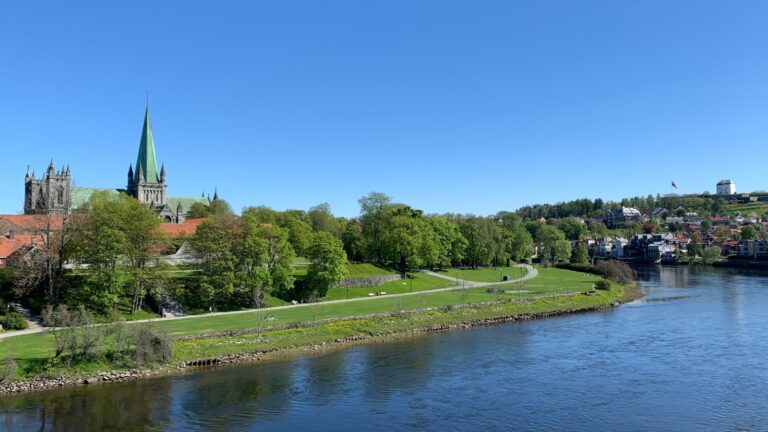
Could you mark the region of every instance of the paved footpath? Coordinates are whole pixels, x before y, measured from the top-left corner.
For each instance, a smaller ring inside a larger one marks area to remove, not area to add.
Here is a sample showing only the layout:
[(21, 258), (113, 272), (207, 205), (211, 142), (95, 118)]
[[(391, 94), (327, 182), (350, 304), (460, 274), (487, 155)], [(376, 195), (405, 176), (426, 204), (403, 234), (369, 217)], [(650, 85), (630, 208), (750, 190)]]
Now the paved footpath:
[[(383, 296), (361, 297), (357, 298), (325, 301), (320, 303), (301, 303), (294, 305), (289, 305), (258, 309), (250, 309), (226, 312), (217, 312), (205, 314), (170, 317), (160, 318), (162, 317), (141, 320), (127, 321), (128, 324), (147, 322), (162, 322), (174, 320), (203, 318), (206, 317), (250, 313), (258, 311), (266, 311), (268, 312), (287, 309), (306, 307), (310, 307), (314, 305), (321, 305), (368, 301), (384, 298), (402, 297), (471, 288), (476, 288), (502, 284), (507, 284), (529, 280), (538, 276), (538, 270), (531, 266), (526, 264), (520, 264), (515, 267), (526, 268), (527, 274), (523, 277), (506, 281), (496, 282), (482, 282), (468, 281), (429, 271), (423, 271), (421, 272), (436, 277), (457, 282), (456, 285), (444, 288), (403, 293), (395, 294), (390, 294)], [(16, 336), (45, 332), (49, 328), (39, 327), (25, 330), (4, 332), (0, 334), (0, 340)]]

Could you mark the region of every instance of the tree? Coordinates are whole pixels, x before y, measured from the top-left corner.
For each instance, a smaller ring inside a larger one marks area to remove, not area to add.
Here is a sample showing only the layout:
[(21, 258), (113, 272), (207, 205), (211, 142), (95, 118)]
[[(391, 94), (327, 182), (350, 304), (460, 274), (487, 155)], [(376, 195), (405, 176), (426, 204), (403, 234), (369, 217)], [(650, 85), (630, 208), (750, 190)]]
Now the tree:
[(720, 247), (716, 246), (705, 247), (703, 251), (702, 256), (705, 263), (710, 264), (714, 263), (721, 257), (722, 251)]
[(571, 240), (580, 240), (587, 232), (585, 224), (578, 221), (578, 220), (571, 218), (561, 220), (559, 228), (564, 234), (566, 239)]
[(571, 262), (579, 264), (583, 264), (589, 262), (589, 251), (584, 243), (579, 242), (576, 248), (571, 257)]
[(349, 261), (358, 262), (362, 261), (364, 259), (363, 250), (363, 237), (362, 228), (358, 220), (353, 219), (347, 222), (342, 232), (341, 238), (345, 252), (346, 252)]
[(529, 233), (522, 224), (518, 224), (508, 232), (507, 252), (512, 260), (519, 262), (526, 258), (530, 258), (533, 254), (533, 239)]
[(557, 240), (549, 247), (550, 257), (550, 261), (553, 263), (557, 263), (567, 261), (569, 260), (572, 252), (572, 247), (570, 242), (566, 240)]
[(269, 241), (262, 226), (254, 216), (246, 215), (242, 220), (243, 225), (241, 243), (236, 249), (236, 255), (238, 263), (237, 281), (242, 289), (248, 292), (255, 307), (262, 307), (267, 291), (272, 287), (272, 279), (267, 264), (269, 257)]
[(190, 207), (187, 213), (187, 218), (207, 218), (210, 214), (208, 207), (204, 203), (200, 202), (194, 202)]
[(163, 282), (162, 273), (157, 271), (157, 265), (149, 265), (153, 257), (153, 250), (164, 242), (164, 237), (160, 229), (160, 221), (153, 211), (138, 201), (123, 195), (120, 200), (120, 228), (123, 234), (124, 245), (123, 250), (129, 277), (129, 291), (133, 297), (131, 313), (135, 313), (141, 308), (143, 299), (153, 287), (159, 286)]
[(262, 232), (268, 241), (268, 252), (266, 265), (271, 279), (271, 290), (273, 294), (285, 298), (288, 292), (293, 290), (295, 281), (292, 264), (296, 257), (295, 253), (288, 239), (288, 234), (285, 230), (272, 226), (263, 226)]
[(445, 266), (458, 264), (464, 257), (468, 243), (468, 241), (464, 238), (456, 224), (444, 217), (432, 217), (427, 220), (435, 235), (435, 244), (437, 248), (437, 259), (433, 263), (441, 267)]
[(313, 207), (307, 212), (310, 219), (313, 231), (317, 232), (321, 231), (328, 232), (338, 236), (340, 230), (337, 225), (336, 220), (331, 211), (331, 206), (327, 203), (322, 203)]
[(96, 193), (91, 198), (84, 221), (76, 233), (74, 240), (74, 257), (78, 262), (89, 265), (89, 271), (86, 282), (79, 292), (85, 296), (93, 307), (104, 310), (112, 309), (118, 301), (121, 289), (123, 274), (119, 271), (119, 260), (126, 252), (126, 238), (122, 225), (124, 221), (121, 213), (130, 197), (123, 195), (117, 200), (104, 193)]
[(383, 240), (386, 224), (384, 210), (391, 205), (391, 198), (382, 193), (376, 192), (371, 192), (367, 196), (361, 197), (358, 201), (361, 208), (361, 225), (364, 242), (364, 247), (368, 258), (381, 262), (383, 258)]
[(297, 255), (304, 256), (309, 248), (312, 238), (312, 226), (306, 222), (294, 217), (286, 217), (281, 221), (280, 226), (287, 230), (288, 236), (288, 240)]
[(421, 258), (420, 252), (422, 237), (422, 226), (416, 218), (406, 215), (397, 215), (392, 218), (382, 240), (383, 252), (386, 257), (395, 262), (401, 275), (405, 278), (407, 267), (417, 267), (425, 263)]
[(308, 251), (308, 257), (311, 262), (307, 274), (306, 280), (315, 297), (325, 297), (329, 288), (342, 282), (348, 273), (347, 266), (347, 258), (341, 242), (331, 234), (327, 232), (318, 232), (313, 235), (312, 241)]
[(470, 220), (465, 220), (460, 223), (459, 228), (462, 235), (467, 241), (467, 244), (464, 261), (465, 262), (474, 268), (477, 268), (482, 262), (484, 258), (484, 251), (482, 245), (481, 235), (478, 226)]
[(209, 309), (213, 309), (218, 301), (227, 298), (234, 291), (234, 286), (236, 259), (232, 251), (233, 235), (232, 230), (220, 221), (209, 220), (198, 225), (195, 235), (191, 238), (190, 243), (195, 255), (200, 261), (200, 297), (209, 304)]
[(211, 216), (215, 216), (232, 215), (233, 213), (232, 209), (230, 205), (226, 200), (220, 199), (214, 199), (210, 204), (208, 209)]
[(691, 240), (687, 247), (687, 252), (688, 256), (694, 258), (702, 255), (703, 251), (703, 247), (700, 233), (693, 232), (691, 236)]
[(730, 230), (726, 227), (721, 225), (722, 226), (718, 226), (715, 230), (714, 236), (718, 241), (722, 243), (727, 241), (731, 239), (731, 234)]
[(744, 240), (754, 240), (758, 238), (758, 231), (753, 225), (749, 225), (742, 228), (741, 233), (741, 239)]

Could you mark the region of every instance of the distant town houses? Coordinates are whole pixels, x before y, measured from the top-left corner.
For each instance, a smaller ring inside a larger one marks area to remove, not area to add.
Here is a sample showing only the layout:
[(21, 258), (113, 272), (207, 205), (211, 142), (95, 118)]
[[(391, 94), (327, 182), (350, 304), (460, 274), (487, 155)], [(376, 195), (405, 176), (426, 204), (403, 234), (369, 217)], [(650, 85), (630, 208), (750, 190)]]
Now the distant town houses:
[(641, 222), (643, 219), (641, 212), (635, 208), (627, 207), (622, 207), (620, 208), (606, 211), (605, 218), (605, 222), (608, 227), (612, 228), (622, 224), (633, 222)]

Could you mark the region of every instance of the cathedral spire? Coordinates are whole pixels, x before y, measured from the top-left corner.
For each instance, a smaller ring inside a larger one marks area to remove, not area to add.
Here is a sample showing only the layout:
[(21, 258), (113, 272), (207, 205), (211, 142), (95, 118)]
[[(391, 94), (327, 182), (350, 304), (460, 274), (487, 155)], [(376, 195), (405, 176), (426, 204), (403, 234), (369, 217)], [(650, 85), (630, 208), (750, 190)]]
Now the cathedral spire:
[(138, 178), (138, 172), (142, 172), (147, 183), (159, 183), (159, 178), (152, 130), (150, 120), (149, 107), (146, 106), (145, 116), (136, 166), (136, 174)]

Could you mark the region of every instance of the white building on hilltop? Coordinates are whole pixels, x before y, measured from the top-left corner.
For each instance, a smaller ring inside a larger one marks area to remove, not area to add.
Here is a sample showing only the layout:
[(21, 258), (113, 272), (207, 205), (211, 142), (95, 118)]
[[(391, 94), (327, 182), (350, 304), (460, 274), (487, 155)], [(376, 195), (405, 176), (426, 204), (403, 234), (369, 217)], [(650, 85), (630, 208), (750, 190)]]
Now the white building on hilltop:
[(717, 183), (716, 190), (717, 195), (732, 195), (736, 194), (736, 185), (734, 181), (729, 179), (721, 180), (721, 181)]

